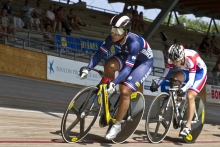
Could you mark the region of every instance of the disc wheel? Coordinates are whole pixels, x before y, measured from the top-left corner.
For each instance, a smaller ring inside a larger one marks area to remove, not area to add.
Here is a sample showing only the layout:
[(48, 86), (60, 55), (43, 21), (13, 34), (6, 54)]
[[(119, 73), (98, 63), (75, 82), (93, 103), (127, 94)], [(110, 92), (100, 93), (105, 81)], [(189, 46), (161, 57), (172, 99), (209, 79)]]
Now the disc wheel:
[[(134, 92), (131, 96), (131, 101), (130, 99), (131, 107), (131, 112), (133, 117), (132, 121), (128, 120), (128, 121), (125, 120), (125, 122), (121, 124), (121, 132), (117, 135), (115, 139), (112, 140), (112, 142), (117, 143), (122, 143), (128, 139), (135, 131), (139, 124), (141, 119), (142, 119), (143, 114), (145, 109), (145, 100), (143, 94), (139, 92)], [(113, 118), (116, 118), (118, 108), (116, 108), (114, 114), (113, 113)], [(126, 115), (124, 118), (124, 119), (127, 119)], [(111, 125), (110, 126), (108, 130), (110, 129)]]

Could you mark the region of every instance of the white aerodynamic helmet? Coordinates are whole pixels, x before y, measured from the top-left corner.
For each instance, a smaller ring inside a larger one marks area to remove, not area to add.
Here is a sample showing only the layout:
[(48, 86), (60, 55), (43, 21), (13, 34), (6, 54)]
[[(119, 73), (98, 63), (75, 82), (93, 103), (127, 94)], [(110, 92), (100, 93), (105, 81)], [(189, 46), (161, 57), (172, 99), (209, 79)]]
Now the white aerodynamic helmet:
[(121, 36), (124, 32), (128, 31), (128, 33), (131, 29), (131, 22), (129, 17), (125, 15), (121, 14), (120, 15), (116, 15), (111, 18), (110, 22), (110, 26), (115, 30), (117, 30), (117, 31)]
[(178, 61), (182, 60), (185, 54), (184, 53), (184, 49), (183, 45), (178, 44), (174, 44), (169, 48), (168, 52), (168, 56), (170, 60), (174, 61)]

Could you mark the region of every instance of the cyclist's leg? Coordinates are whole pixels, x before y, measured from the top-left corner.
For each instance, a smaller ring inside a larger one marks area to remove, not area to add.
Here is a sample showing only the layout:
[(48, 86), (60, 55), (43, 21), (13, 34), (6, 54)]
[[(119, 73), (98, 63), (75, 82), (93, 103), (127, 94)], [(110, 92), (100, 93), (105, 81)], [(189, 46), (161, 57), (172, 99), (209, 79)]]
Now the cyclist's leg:
[[(177, 71), (174, 75), (174, 79), (176, 79), (182, 82), (186, 81), (187, 77), (184, 71), (178, 70), (180, 71)], [(173, 83), (177, 86), (180, 86), (180, 83), (178, 82)]]
[(114, 56), (110, 58), (106, 61), (106, 62), (104, 66), (104, 73), (108, 75), (109, 77), (114, 78), (116, 70), (117, 71), (119, 71), (120, 67), (120, 64), (118, 60)]
[(191, 122), (193, 118), (195, 110), (195, 99), (198, 94), (201, 90), (205, 84), (207, 77), (207, 73), (206, 69), (202, 69), (197, 72), (196, 73), (195, 80), (193, 86), (190, 88), (189, 89), (187, 93), (187, 99), (188, 103), (187, 110), (187, 120), (186, 127), (191, 127)]
[[(119, 107), (118, 111), (119, 111), (121, 115), (117, 115), (116, 120), (116, 122), (108, 132), (105, 137), (110, 140), (114, 139), (116, 136), (121, 130), (121, 122), (124, 116), (123, 117), (123, 113), (125, 115), (129, 106), (130, 94), (133, 92), (131, 91), (127, 87), (123, 87), (123, 85), (120, 90), (121, 90), (119, 103)], [(116, 71), (121, 71), (125, 66), (125, 60), (127, 59), (127, 55), (119, 53), (111, 57), (106, 63), (104, 67), (104, 72), (112, 78), (114, 78), (115, 72)], [(103, 78), (101, 82), (107, 82), (105, 78)], [(121, 99), (125, 100), (125, 102), (124, 103)], [(125, 113), (122, 112), (126, 111), (125, 112)]]
[[(186, 113), (187, 111), (187, 121), (183, 128), (182, 129), (180, 133), (182, 135), (187, 135), (190, 131), (191, 127), (191, 123), (195, 112), (196, 107), (195, 104), (195, 99), (196, 97), (203, 87), (206, 81), (207, 75), (206, 77), (207, 71), (206, 69), (202, 69), (198, 71), (197, 70), (193, 86), (191, 86), (188, 90), (187, 95), (186, 93), (187, 101), (188, 103)], [(189, 79), (188, 75), (189, 75), (188, 71), (184, 71), (184, 72), (187, 76), (186, 75), (186, 83)]]
[(105, 137), (107, 137), (105, 138), (111, 140), (115, 138), (120, 131), (121, 133), (121, 124), (122, 120), (126, 113), (128, 109), (130, 100), (130, 96), (133, 91), (132, 91), (124, 85), (122, 85), (120, 89), (120, 95), (118, 111), (116, 117), (116, 122), (111, 128), (108, 132)]
[(122, 86), (120, 90), (120, 95), (119, 106), (116, 118), (116, 124), (114, 125), (113, 126), (107, 134), (106, 137), (108, 139), (114, 139), (121, 130), (121, 124), (120, 124), (128, 109), (130, 100), (130, 96), (132, 93), (133, 92), (137, 90), (140, 85), (141, 84), (142, 84), (145, 79), (150, 74), (152, 66), (153, 66), (153, 59), (149, 59), (148, 61), (142, 62), (136, 62), (134, 67), (127, 79), (123, 82), (122, 83), (121, 82)]
[(193, 118), (195, 110), (195, 99), (198, 94), (198, 93), (192, 90), (188, 90), (187, 95), (187, 103), (188, 101), (187, 112), (186, 110), (187, 114), (187, 123), (184, 125), (188, 128), (191, 128), (191, 122)]
[[(106, 62), (104, 66), (104, 73), (110, 77), (111, 79), (109, 80), (113, 81), (115, 76), (115, 71), (119, 71), (122, 67), (121, 68), (122, 64), (121, 65), (122, 61), (118, 56), (121, 54), (117, 54), (109, 58)], [(100, 120), (99, 121), (99, 125), (100, 127), (104, 127), (107, 126), (106, 122), (105, 121), (104, 112), (101, 116)], [(100, 82), (99, 84), (107, 83), (108, 82), (108, 78), (105, 78), (103, 77)]]
[[(182, 82), (186, 82), (188, 80), (188, 76), (187, 71), (184, 71), (181, 70), (177, 71), (174, 75), (174, 79), (176, 79)], [(173, 83), (177, 86), (181, 86), (179, 82), (175, 82)], [(182, 97), (178, 97), (178, 99), (182, 99)]]
[(153, 63), (153, 59), (150, 59), (146, 61), (142, 63), (143, 62), (136, 62), (134, 67), (132, 71), (128, 77), (125, 81), (125, 82), (120, 83), (122, 84), (120, 99), (119, 108), (118, 113), (116, 119), (120, 121), (122, 120), (126, 113), (129, 106), (130, 99), (130, 95), (139, 88), (139, 87), (144, 81), (150, 73), (152, 69)]
[[(115, 77), (115, 73), (116, 71), (120, 71), (124, 66), (123, 64), (125, 60), (122, 60), (125, 58), (126, 59), (123, 54), (119, 53), (120, 54), (117, 54), (109, 58), (106, 62), (104, 66), (104, 73), (110, 77), (111, 79), (111, 81), (113, 81)], [(101, 83), (106, 83), (108, 79), (108, 78), (102, 78)]]

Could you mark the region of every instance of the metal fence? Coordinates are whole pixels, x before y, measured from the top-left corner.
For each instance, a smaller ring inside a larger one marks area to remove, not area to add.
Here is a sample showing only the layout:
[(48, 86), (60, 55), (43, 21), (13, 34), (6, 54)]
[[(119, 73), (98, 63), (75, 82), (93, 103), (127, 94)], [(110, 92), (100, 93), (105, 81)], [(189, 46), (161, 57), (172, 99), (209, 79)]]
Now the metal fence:
[[(21, 46), (21, 48), (25, 49), (29, 49), (29, 47), (30, 47), (39, 51), (46, 54), (52, 54), (57, 53), (57, 56), (61, 57), (65, 57), (65, 55), (71, 56), (71, 59), (79, 61), (82, 61), (83, 58), (85, 62), (89, 62), (91, 58), (92, 58), (94, 54), (83, 52), (76, 49), (66, 49), (64, 50), (69, 50), (69, 52), (63, 52), (63, 47), (48, 43), (43, 40), (43, 38), (37, 38), (31, 39), (31, 35), (32, 36), (35, 34), (33, 33), (43, 35), (45, 32), (34, 30), (30, 30), (28, 33), (28, 38), (21, 37), (10, 34), (0, 32), (0, 34), (4, 35), (5, 36), (3, 40), (4, 42), (4, 44), (13, 44)], [(155, 67), (154, 66), (151, 75), (155, 75), (158, 76), (162, 74), (164, 70), (163, 68)], [(17, 41), (9, 41), (8, 38), (9, 37), (17, 38)], [(104, 65), (105, 62), (102, 58), (101, 63), (101, 65)], [(51, 33), (47, 32), (47, 33), (52, 35), (56, 35), (55, 33)], [(66, 35), (65, 35), (61, 35), (65, 37), (71, 37)], [(70, 43), (74, 44), (74, 42), (68, 42), (66, 43)], [(52, 47), (55, 49), (51, 50), (51, 48)], [(58, 41), (60, 40), (57, 40), (54, 42)]]
[[(69, 52), (63, 52), (62, 47), (63, 49), (63, 47), (48, 43), (43, 40), (43, 38), (34, 38), (32, 39), (31, 37), (37, 34), (43, 35), (45, 32), (35, 30), (31, 30), (28, 32), (28, 36), (27, 38), (11, 35), (13, 34), (9, 34), (0, 32), (0, 34), (4, 35), (3, 40), (4, 44), (9, 44), (20, 45), (18, 46), (24, 49), (29, 49), (29, 47), (30, 47), (39, 51), (45, 54), (54, 55), (55, 52), (56, 56), (66, 58), (66, 56), (71, 57), (69, 58), (77, 61), (81, 61), (86, 62), (88, 63), (93, 56), (94, 54), (83, 52), (76, 49), (66, 49), (64, 50), (69, 50)], [(151, 73), (151, 75), (157, 76), (161, 76), (165, 69), (157, 67), (153, 67), (153, 69)], [(218, 77), (213, 77), (209, 76), (208, 79), (207, 83), (211, 84), (212, 85), (219, 85), (220, 83), (220, 78)], [(10, 41), (9, 42), (8, 37), (16, 37), (18, 41)], [(106, 60), (101, 60), (101, 65), (104, 65), (105, 61)], [(61, 35), (65, 37), (71, 37), (66, 35), (65, 35)], [(49, 33), (52, 35), (57, 35), (54, 33)], [(70, 43), (74, 44), (74, 42), (68, 42), (66, 43)], [(52, 47), (55, 49), (51, 50), (51, 48)]]

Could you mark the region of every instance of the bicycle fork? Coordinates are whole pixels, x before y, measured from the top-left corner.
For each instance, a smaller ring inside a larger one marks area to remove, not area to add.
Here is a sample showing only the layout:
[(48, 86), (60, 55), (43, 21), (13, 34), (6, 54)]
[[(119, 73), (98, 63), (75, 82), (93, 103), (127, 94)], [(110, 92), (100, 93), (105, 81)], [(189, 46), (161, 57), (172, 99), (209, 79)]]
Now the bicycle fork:
[(170, 93), (171, 98), (170, 97), (169, 100), (168, 105), (170, 102), (170, 100), (172, 97), (173, 105), (174, 109), (173, 107), (174, 110), (174, 116), (177, 122), (179, 122), (181, 119), (181, 117), (178, 109), (179, 107), (176, 100), (177, 98), (177, 96), (174, 90), (170, 90)]
[(97, 93), (100, 94), (102, 93), (102, 99), (104, 114), (105, 120), (107, 125), (109, 125), (110, 121), (111, 122), (114, 124), (116, 121), (116, 119), (113, 119), (110, 114), (109, 100), (108, 95), (109, 97), (107, 90), (107, 84), (102, 84), (104, 85), (100, 85), (100, 91)]

